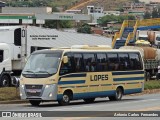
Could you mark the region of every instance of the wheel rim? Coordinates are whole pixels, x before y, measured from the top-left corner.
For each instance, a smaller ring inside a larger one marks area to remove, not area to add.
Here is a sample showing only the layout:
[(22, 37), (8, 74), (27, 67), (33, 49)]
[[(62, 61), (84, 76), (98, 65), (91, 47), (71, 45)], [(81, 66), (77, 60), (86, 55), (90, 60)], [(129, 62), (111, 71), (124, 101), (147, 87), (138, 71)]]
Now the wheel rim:
[(63, 95), (63, 101), (67, 103), (69, 100), (69, 99), (68, 95)]
[(8, 86), (8, 81), (6, 77), (4, 77), (3, 80), (2, 84), (3, 82), (3, 86)]
[(116, 95), (117, 93), (117, 98), (120, 99), (122, 95), (122, 93), (120, 89), (118, 91), (117, 89)]

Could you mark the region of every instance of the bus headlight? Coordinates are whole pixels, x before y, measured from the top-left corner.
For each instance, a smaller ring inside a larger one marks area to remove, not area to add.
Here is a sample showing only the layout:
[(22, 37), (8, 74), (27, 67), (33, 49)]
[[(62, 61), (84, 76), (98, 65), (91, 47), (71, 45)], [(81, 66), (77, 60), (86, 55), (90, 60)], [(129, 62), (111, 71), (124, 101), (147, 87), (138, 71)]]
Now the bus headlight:
[(22, 93), (20, 93), (20, 96), (22, 96)]
[(55, 84), (47, 84), (49, 85), (45, 85), (46, 90), (47, 89), (55, 86), (53, 85)]
[(46, 85), (45, 87), (46, 89), (52, 86), (50, 85)]
[(53, 96), (51, 92), (49, 95), (49, 97), (52, 97)]
[(24, 85), (21, 85), (21, 88), (24, 89)]

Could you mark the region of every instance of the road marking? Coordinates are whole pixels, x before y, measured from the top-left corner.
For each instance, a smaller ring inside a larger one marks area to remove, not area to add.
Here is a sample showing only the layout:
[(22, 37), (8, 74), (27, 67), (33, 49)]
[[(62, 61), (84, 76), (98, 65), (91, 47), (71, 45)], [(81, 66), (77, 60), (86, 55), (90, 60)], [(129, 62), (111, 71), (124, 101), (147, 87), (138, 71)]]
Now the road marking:
[[(101, 107), (105, 105), (103, 104), (97, 104), (93, 103), (93, 104), (82, 106), (85, 104), (83, 104), (79, 106), (72, 106), (74, 107), (67, 106), (70, 108), (65, 108), (67, 107), (63, 108), (65, 107), (56, 109), (50, 108), (52, 109), (48, 110), (46, 111), (51, 111), (55, 110), (53, 111), (57, 110), (60, 111), (58, 110), (62, 111), (60, 110), (64, 111), (69, 110), (71, 109), (72, 111), (77, 109), (80, 108), (84, 108), (84, 111), (86, 107), (95, 107), (96, 104), (96, 107)], [(117, 104), (121, 105), (124, 104), (131, 104), (131, 101), (127, 102), (123, 101), (119, 102), (116, 102), (110, 103), (106, 106), (108, 107), (113, 105), (114, 103), (114, 105)], [(149, 99), (145, 100), (142, 100), (132, 101), (132, 104), (135, 103), (143, 102), (156, 101), (158, 100), (159, 102), (159, 99)], [(102, 111), (104, 111), (103, 109)]]
[(67, 117), (68, 118), (55, 119), (58, 120), (77, 120), (90, 118), (92, 117)]
[[(82, 108), (87, 107), (93, 107), (93, 103), (92, 105), (80, 106), (76, 107), (75, 105), (75, 107), (63, 108), (55, 109), (47, 110), (47, 111), (60, 110), (64, 111), (70, 109), (71, 109), (71, 110), (80, 108), (84, 107)], [(90, 111), (90, 110), (89, 109), (89, 111)]]
[(149, 111), (156, 110), (160, 110), (160, 106), (156, 106), (154, 107), (149, 107), (140, 109), (132, 110), (130, 111)]

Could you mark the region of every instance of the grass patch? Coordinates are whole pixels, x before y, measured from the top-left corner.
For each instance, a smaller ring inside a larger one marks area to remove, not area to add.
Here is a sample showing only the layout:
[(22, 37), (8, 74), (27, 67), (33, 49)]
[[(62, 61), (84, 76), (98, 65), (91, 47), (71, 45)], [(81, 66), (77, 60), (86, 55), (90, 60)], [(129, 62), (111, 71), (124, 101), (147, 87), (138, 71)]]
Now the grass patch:
[(145, 90), (150, 89), (150, 90), (153, 89), (160, 89), (160, 81), (155, 80), (152, 80), (145, 82), (144, 88)]
[(14, 100), (20, 100), (19, 91), (19, 89), (17, 89), (14, 87), (2, 87), (4, 88), (0, 88), (0, 101)]

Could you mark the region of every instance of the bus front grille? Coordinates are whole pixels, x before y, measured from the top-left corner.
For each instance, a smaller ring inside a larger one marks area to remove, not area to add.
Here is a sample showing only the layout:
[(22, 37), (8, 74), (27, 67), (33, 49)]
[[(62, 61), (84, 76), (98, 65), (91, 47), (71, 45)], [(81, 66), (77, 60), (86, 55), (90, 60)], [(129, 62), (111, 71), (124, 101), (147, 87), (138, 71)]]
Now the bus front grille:
[(43, 90), (41, 89), (43, 89), (43, 85), (25, 85), (25, 89), (27, 97), (34, 97), (35, 96), (36, 97), (40, 97)]
[(41, 94), (41, 92), (32, 93), (30, 92), (26, 92), (28, 98), (29, 97), (36, 96), (40, 96)]
[(25, 88), (28, 89), (42, 89), (43, 85), (25, 85)]

